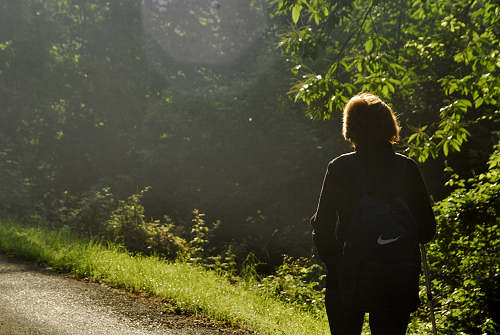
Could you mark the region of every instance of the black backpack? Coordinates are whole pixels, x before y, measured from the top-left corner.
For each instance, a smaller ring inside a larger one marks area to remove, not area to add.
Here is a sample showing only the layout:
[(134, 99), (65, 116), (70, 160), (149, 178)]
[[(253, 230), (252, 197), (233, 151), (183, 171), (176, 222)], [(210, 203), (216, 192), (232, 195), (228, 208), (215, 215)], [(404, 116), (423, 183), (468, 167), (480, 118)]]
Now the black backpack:
[(358, 178), (360, 190), (360, 198), (353, 208), (351, 214), (351, 219), (344, 231), (340, 275), (341, 295), (346, 304), (367, 312), (371, 310), (402, 308), (413, 310), (418, 306), (418, 275), (419, 271), (418, 244), (415, 218), (403, 196), (400, 185), (404, 185), (405, 169), (405, 162), (394, 156), (393, 165), (387, 167), (393, 169), (391, 185), (388, 192), (383, 193), (377, 192), (358, 158), (356, 164), (356, 174)]

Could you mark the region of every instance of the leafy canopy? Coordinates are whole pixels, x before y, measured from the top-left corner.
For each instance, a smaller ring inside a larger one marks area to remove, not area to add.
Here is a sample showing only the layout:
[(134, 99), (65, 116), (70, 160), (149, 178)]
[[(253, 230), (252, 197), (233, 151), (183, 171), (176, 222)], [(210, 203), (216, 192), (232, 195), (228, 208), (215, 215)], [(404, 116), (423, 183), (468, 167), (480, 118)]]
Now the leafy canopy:
[(500, 8), (491, 0), (426, 1), (346, 0), (333, 2), (324, 0), (276, 0), (275, 14), (288, 16), (291, 21), (279, 44), (297, 80), (290, 90), (297, 102), (305, 103), (307, 116), (314, 119), (328, 119), (337, 115), (351, 96), (359, 91), (370, 91), (391, 102), (401, 116), (403, 126), (410, 128), (411, 132), (404, 130), (411, 154), (423, 162), (442, 153), (447, 157), (451, 151), (460, 151), (462, 146), (471, 136), (471, 129), (478, 124), (486, 124), (489, 129), (499, 121), (500, 81), (498, 74), (500, 67), (499, 35), (500, 19)]

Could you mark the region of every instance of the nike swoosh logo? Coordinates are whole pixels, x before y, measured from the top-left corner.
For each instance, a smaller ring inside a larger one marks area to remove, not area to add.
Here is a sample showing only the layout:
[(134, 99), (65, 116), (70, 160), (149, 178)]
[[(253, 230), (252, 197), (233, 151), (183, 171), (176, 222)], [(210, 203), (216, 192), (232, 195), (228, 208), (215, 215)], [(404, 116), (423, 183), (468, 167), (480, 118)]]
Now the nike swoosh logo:
[(384, 245), (392, 243), (398, 240), (400, 236), (394, 237), (396, 238), (387, 239), (383, 239), (381, 234), (380, 234), (377, 240), (377, 244), (382, 245)]

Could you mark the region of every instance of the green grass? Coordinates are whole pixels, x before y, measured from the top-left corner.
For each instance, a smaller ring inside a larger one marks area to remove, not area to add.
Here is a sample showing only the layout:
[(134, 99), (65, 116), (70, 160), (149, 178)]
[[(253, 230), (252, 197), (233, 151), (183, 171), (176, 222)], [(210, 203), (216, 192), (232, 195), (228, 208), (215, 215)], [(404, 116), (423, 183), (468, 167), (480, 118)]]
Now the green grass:
[(111, 286), (125, 288), (132, 291), (145, 292), (154, 296), (168, 299), (184, 310), (205, 314), (215, 320), (228, 321), (235, 325), (256, 331), (261, 334), (285, 334), (289, 335), (320, 334), (329, 334), (326, 315), (316, 316), (296, 310), (291, 306), (258, 292), (252, 284), (244, 282), (233, 284), (223, 277), (212, 271), (208, 271), (200, 267), (178, 262), (174, 263), (162, 260), (157, 257), (134, 256), (122, 248), (113, 244), (105, 245), (94, 242), (85, 242), (76, 238), (64, 230), (52, 232), (42, 228), (26, 228), (12, 221), (0, 221), (0, 250), (26, 258), (43, 262), (57, 269), (70, 272), (74, 275), (104, 282)]
[[(208, 316), (212, 319), (255, 331), (260, 334), (313, 335), (330, 335), (326, 314), (315, 315), (299, 310), (271, 296), (267, 296), (258, 290), (255, 283), (242, 281), (235, 284), (215, 272), (196, 266), (179, 262), (170, 262), (154, 257), (133, 255), (121, 247), (113, 244), (104, 244), (91, 241), (87, 242), (76, 238), (66, 230), (50, 231), (43, 227), (31, 228), (20, 225), (15, 222), (0, 219), (0, 251), (13, 254), (23, 258), (40, 261), (58, 270), (68, 272), (80, 278), (87, 278), (105, 283), (112, 287), (125, 288), (134, 292), (144, 292), (153, 296), (167, 299), (178, 309)], [(431, 334), (429, 322), (424, 322), (414, 317), (411, 321), (407, 335)], [(367, 321), (364, 323), (363, 334), (369, 334)]]

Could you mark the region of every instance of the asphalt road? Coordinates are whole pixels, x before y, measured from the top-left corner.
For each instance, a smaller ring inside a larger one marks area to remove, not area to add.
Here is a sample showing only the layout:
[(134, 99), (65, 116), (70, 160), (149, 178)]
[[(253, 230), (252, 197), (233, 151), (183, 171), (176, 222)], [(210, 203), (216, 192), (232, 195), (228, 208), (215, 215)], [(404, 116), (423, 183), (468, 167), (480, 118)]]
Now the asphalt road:
[(159, 303), (143, 297), (133, 297), (125, 291), (113, 289), (99, 284), (79, 281), (54, 273), (30, 263), (24, 262), (0, 255), (0, 335), (22, 335), (26, 334), (47, 335), (88, 335), (92, 334), (115, 335), (197, 335), (230, 334), (249, 334), (240, 330), (218, 328), (204, 320), (189, 316), (162, 313), (159, 308)]

